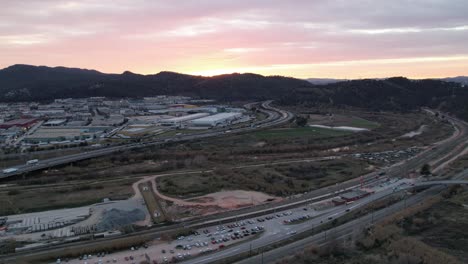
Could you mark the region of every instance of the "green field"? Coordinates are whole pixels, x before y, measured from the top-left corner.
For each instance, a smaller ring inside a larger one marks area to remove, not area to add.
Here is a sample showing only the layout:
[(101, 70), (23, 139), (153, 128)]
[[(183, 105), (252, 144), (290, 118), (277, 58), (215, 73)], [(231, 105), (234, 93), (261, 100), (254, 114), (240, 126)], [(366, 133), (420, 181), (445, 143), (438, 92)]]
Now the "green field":
[(319, 138), (336, 137), (348, 135), (354, 133), (350, 131), (343, 131), (331, 129), (310, 127), (300, 127), (298, 128), (294, 128), (274, 129), (255, 132), (251, 134), (259, 140), (271, 139), (286, 138), (304, 138), (302, 137), (311, 138)]
[(347, 125), (348, 126), (363, 128), (372, 129), (379, 127), (381, 125), (378, 123), (374, 122), (358, 117), (353, 117)]

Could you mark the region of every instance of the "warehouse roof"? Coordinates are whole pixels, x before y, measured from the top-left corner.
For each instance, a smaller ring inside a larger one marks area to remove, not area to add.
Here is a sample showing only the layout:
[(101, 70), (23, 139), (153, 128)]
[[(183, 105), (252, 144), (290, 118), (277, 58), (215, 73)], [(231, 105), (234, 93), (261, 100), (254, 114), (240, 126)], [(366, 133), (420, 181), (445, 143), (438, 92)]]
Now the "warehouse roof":
[(242, 115), (241, 113), (220, 113), (214, 115), (208, 116), (194, 120), (192, 121), (197, 122), (209, 122), (216, 121), (228, 118), (235, 117)]

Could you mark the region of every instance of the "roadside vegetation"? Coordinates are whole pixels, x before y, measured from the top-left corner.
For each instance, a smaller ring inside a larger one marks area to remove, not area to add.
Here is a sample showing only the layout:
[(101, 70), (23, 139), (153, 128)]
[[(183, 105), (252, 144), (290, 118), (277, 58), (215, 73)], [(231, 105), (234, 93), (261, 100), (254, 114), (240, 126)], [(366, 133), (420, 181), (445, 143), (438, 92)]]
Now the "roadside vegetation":
[(218, 168), (211, 172), (207, 172), (199, 174), (181, 175), (176, 175), (157, 178), (157, 185), (160, 191), (167, 195), (181, 197), (186, 197), (197, 196), (224, 190), (248, 190), (262, 192), (277, 196), (286, 196), (294, 194), (306, 192), (347, 180), (358, 176), (364, 173), (369, 172), (367, 163), (352, 159), (338, 159), (336, 160), (330, 160), (272, 165), (257, 167), (236, 168), (232, 169), (227, 167)]

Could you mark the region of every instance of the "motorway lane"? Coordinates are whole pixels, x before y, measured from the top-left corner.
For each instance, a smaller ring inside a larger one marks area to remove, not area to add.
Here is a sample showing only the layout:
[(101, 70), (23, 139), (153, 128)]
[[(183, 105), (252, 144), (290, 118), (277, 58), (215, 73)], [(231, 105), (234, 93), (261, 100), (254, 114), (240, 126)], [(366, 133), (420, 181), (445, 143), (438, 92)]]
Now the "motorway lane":
[(361, 235), (366, 227), (402, 210), (407, 207), (411, 206), (423, 201), (427, 197), (434, 195), (440, 192), (443, 188), (439, 187), (435, 187), (410, 197), (404, 201), (401, 201), (390, 206), (338, 226), (330, 230), (327, 230), (317, 234), (270, 251), (243, 260), (235, 263), (240, 264), (272, 263), (284, 257), (293, 255), (304, 250), (305, 247), (313, 245), (322, 245), (333, 241), (342, 240), (347, 237), (352, 239)]
[[(191, 263), (195, 264), (202, 263), (208, 263), (212, 261), (220, 260), (237, 254), (240, 252), (247, 252), (252, 249), (257, 249), (280, 241), (291, 235), (291, 232), (299, 233), (307, 231), (329, 222), (346, 214), (350, 211), (360, 208), (394, 193), (391, 185), (389, 185), (387, 189), (384, 190), (357, 201), (351, 205), (343, 205), (334, 207), (319, 215), (311, 219), (299, 224), (292, 224), (286, 225), (282, 222), (284, 218), (281, 218), (278, 222), (276, 218), (265, 223), (265, 232), (257, 239), (248, 243), (230, 246), (229, 250), (221, 251), (205, 256), (195, 258), (183, 263)], [(399, 186), (399, 182), (393, 184)]]

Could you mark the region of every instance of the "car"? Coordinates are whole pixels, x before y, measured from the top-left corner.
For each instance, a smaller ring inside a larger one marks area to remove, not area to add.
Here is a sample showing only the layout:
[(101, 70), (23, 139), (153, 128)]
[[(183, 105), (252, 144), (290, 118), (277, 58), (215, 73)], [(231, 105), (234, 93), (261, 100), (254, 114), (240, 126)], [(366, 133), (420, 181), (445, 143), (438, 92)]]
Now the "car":
[(220, 246), (219, 244), (219, 249), (221, 249), (225, 247), (224, 243), (223, 245), (222, 243)]
[(170, 253), (173, 254), (175, 253), (174, 250), (170, 250)]
[(334, 218), (330, 216), (329, 218), (328, 216), (328, 220), (332, 220)]
[(165, 254), (166, 252), (165, 248), (164, 250), (163, 248), (161, 251), (162, 254)]
[(346, 208), (346, 212), (349, 212), (350, 211), (349, 207), (347, 210)]

